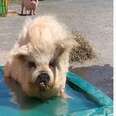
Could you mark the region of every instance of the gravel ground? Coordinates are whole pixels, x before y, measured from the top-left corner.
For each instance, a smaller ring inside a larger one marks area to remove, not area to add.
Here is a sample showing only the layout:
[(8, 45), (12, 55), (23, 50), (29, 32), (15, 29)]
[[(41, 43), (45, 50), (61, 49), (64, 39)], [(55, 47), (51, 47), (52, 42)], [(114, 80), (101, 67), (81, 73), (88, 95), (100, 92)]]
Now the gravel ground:
[[(95, 47), (98, 57), (95, 61), (89, 62), (87, 62), (83, 64), (76, 63), (72, 65), (73, 66), (69, 69), (81, 75), (96, 86), (103, 91), (112, 98), (113, 98), (112, 86), (113, 76), (113, 35), (113, 31), (112, 26), (113, 28), (112, 21), (112, 3), (113, 5), (112, 0), (46, 0), (40, 2), (37, 14), (40, 15), (47, 14), (51, 14), (57, 16), (59, 20), (65, 23), (70, 29), (71, 30), (75, 30), (79, 32), (88, 39), (91, 44)], [(5, 63), (7, 56), (7, 52), (11, 49), (18, 37), (18, 33), (19, 33), (24, 22), (27, 17), (23, 16), (17, 16), (0, 17), (0, 52), (1, 54), (0, 59), (0, 63), (3, 64)], [(9, 9), (11, 10), (15, 10), (20, 13), (20, 5), (16, 4), (10, 4)]]

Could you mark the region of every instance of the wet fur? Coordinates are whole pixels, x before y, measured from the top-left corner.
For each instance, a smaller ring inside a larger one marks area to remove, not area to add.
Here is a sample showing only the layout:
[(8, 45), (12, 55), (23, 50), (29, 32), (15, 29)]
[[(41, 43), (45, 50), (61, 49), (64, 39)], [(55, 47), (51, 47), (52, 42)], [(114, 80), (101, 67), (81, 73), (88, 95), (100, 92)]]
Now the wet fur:
[[(17, 81), (20, 85), (22, 89), (25, 94), (31, 97), (35, 97), (43, 99), (45, 99), (49, 98), (53, 96), (60, 96), (65, 95), (65, 90), (64, 92), (66, 81), (66, 72), (68, 71), (69, 61), (69, 55), (71, 50), (75, 43), (74, 39), (70, 39), (71, 34), (68, 32), (66, 27), (62, 24), (57, 21), (55, 17), (49, 16), (40, 16), (32, 20), (30, 19), (26, 21), (26, 22), (19, 37), (19, 38), (14, 47), (11, 51), (9, 55), (9, 58), (5, 66), (4, 71), (5, 79), (11, 78)], [(34, 83), (34, 81), (39, 73), (44, 70), (50, 75), (51, 80), (50, 85), (45, 91), (41, 91)], [(36, 63), (36, 68), (29, 69), (27, 65), (29, 61), (32, 61)], [(50, 67), (50, 62), (54, 63), (55, 67)]]

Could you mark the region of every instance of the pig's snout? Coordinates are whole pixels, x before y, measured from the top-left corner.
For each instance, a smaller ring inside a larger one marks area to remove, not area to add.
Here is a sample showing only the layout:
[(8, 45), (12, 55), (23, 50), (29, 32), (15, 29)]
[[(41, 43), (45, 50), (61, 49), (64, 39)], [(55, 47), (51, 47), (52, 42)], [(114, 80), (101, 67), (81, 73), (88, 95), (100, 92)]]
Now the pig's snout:
[(45, 86), (49, 84), (50, 78), (50, 76), (46, 73), (44, 72), (39, 75), (38, 76), (36, 80), (36, 84), (41, 86)]

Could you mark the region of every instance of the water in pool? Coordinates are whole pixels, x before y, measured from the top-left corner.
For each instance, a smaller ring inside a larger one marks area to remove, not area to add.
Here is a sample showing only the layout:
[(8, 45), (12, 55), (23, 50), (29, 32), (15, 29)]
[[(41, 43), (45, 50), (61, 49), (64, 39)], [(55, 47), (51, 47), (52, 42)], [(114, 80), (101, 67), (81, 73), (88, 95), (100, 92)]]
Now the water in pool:
[(41, 101), (37, 99), (28, 98), (23, 96), (20, 91), (20, 89), (18, 86), (14, 86), (12, 82), (11, 85), (14, 91), (16, 91), (17, 97), (14, 94), (5, 83), (3, 76), (3, 74), (1, 70), (0, 72), (0, 116), (1, 116), (1, 113), (5, 114), (9, 114), (9, 113), (15, 116), (19, 115), (20, 113), (20, 116), (24, 115), (25, 116), (35, 116), (39, 115), (46, 116), (62, 116), (66, 115), (66, 116), (71, 113), (75, 112), (89, 109), (97, 107), (98, 105), (92, 101), (87, 98), (82, 92), (78, 91), (77, 91), (72, 88), (67, 84), (66, 87), (66, 92), (71, 98), (67, 100), (59, 97), (55, 97), (49, 100), (45, 101)]

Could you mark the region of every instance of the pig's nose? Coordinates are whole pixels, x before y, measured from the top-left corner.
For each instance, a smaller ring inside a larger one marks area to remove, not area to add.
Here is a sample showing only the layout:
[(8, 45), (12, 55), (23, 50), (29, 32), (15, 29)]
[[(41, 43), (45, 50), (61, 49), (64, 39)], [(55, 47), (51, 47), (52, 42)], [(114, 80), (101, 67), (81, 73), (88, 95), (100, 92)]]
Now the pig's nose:
[(40, 85), (41, 84), (47, 85), (49, 83), (50, 79), (49, 75), (46, 73), (41, 73), (37, 78), (36, 83)]

